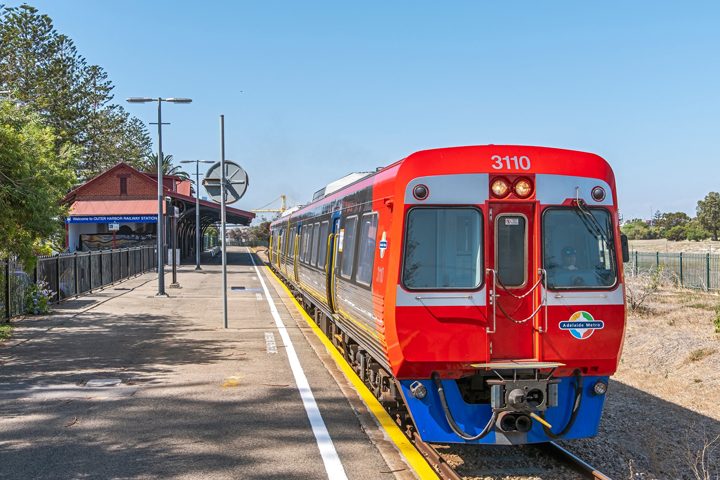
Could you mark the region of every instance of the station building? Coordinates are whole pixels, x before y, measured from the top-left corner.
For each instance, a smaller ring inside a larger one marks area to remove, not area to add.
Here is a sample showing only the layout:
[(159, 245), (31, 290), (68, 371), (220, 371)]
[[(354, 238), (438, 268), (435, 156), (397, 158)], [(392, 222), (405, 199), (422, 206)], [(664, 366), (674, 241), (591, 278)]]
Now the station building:
[[(66, 194), (61, 203), (70, 206), (69, 215), (65, 218), (66, 236), (66, 245), (70, 251), (91, 251), (149, 245), (156, 245), (158, 201), (157, 176), (141, 172), (122, 162)], [(165, 215), (166, 244), (170, 245), (171, 219), (167, 215), (168, 205), (179, 208), (177, 228), (177, 245), (182, 257), (190, 256), (195, 246), (196, 201), (193, 183), (175, 175), (165, 175), (163, 179), (164, 198), (170, 198), (169, 202), (162, 202)], [(221, 221), (221, 206), (213, 201), (200, 200), (200, 220), (201, 238), (208, 227)], [(227, 224), (249, 225), (256, 214), (226, 206)], [(111, 230), (111, 224), (117, 224), (118, 230)]]

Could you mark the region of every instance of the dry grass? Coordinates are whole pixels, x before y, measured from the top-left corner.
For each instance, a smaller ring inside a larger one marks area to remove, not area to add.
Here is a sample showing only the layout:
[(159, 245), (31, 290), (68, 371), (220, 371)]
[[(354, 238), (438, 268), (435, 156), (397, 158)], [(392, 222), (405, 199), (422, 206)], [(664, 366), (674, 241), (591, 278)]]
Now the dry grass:
[(676, 242), (665, 239), (658, 239), (656, 240), (632, 240), (629, 242), (631, 250), (635, 250), (641, 252), (662, 252), (677, 253), (681, 252), (686, 253), (720, 253), (720, 241), (707, 240), (698, 242), (686, 240)]
[[(662, 421), (654, 428), (647, 425), (636, 446), (632, 447), (636, 473), (639, 467), (638, 460), (644, 458), (643, 464), (648, 478), (672, 478), (716, 480), (720, 459), (717, 436), (720, 432), (720, 411), (717, 400), (720, 389), (720, 333), (716, 324), (720, 315), (720, 298), (718, 294), (672, 287), (669, 282), (658, 280), (656, 288), (648, 288), (653, 283), (649, 280), (626, 278), (627, 283), (644, 282), (644, 289), (650, 291), (638, 309), (628, 312), (627, 330), (622, 359), (614, 380), (648, 394), (648, 398), (663, 400), (669, 403), (639, 410)], [(694, 427), (693, 422), (701, 417), (706, 424), (702, 427)]]

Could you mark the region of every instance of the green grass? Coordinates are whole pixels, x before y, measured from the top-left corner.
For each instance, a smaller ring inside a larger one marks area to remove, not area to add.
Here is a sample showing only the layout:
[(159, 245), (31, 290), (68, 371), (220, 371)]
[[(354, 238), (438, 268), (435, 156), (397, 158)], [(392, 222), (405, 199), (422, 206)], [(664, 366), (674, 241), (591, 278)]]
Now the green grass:
[(0, 325), (0, 340), (3, 340), (8, 338), (11, 336), (14, 325), (13, 325), (9, 323), (3, 323), (1, 324)]

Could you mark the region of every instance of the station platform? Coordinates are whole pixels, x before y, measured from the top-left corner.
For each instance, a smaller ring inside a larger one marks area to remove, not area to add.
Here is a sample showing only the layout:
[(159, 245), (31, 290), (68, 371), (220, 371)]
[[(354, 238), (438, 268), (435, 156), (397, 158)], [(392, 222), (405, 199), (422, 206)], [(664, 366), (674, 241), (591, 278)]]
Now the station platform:
[(105, 478), (150, 479), (160, 478), (195, 479), (402, 479), (431, 478), (414, 455), (378, 417), (314, 331), (280, 282), (247, 247), (228, 247), (228, 329), (223, 328), (221, 266), (213, 260), (196, 272), (194, 264), (181, 266), (178, 271), (179, 290), (168, 288), (172, 275), (165, 273), (167, 297), (157, 297), (157, 273), (147, 273), (57, 306), (51, 315), (17, 320), (12, 338), (0, 344), (0, 478), (25, 479)]

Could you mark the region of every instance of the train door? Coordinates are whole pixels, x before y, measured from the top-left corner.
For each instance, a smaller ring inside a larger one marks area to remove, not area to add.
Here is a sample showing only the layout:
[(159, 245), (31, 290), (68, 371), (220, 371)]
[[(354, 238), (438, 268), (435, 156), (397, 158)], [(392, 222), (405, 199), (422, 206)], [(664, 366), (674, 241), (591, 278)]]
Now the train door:
[(487, 282), (489, 319), (492, 327), (489, 334), (490, 348), (490, 355), (493, 360), (506, 360), (535, 359), (535, 354), (533, 348), (536, 301), (535, 289), (539, 280), (533, 246), (535, 241), (534, 226), (534, 205), (525, 203), (489, 203), (488, 249), (487, 262), (489, 270)]
[(336, 306), (335, 291), (336, 293), (336, 272), (338, 253), (338, 247), (339, 241), (342, 241), (341, 235), (339, 214), (337, 214), (333, 220), (331, 233), (329, 237), (327, 271), (327, 281), (326, 279), (328, 304), (333, 313), (337, 311)]

